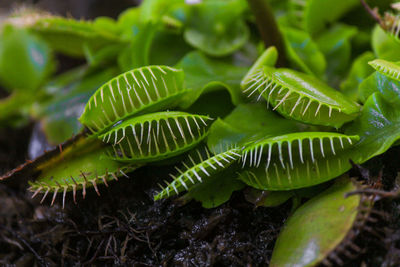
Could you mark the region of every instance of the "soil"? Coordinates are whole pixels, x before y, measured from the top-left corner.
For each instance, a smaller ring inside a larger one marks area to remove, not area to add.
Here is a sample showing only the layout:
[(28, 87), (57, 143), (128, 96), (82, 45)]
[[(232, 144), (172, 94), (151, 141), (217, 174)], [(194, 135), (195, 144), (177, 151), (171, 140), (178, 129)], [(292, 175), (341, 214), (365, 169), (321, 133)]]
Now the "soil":
[[(274, 243), (279, 232), (291, 210), (290, 202), (276, 208), (255, 207), (245, 200), (242, 192), (235, 192), (230, 201), (215, 209), (203, 209), (199, 203), (193, 201), (185, 205), (176, 200), (167, 200), (153, 203), (152, 197), (157, 189), (158, 177), (162, 177), (169, 170), (160, 168), (142, 168), (108, 187), (103, 186), (99, 187), (101, 197), (97, 196), (94, 190), (89, 190), (85, 200), (78, 198), (78, 204), (74, 204), (67, 194), (66, 208), (62, 210), (60, 198), (50, 207), (50, 197), (43, 204), (39, 204), (40, 198), (31, 199), (31, 193), (27, 192), (24, 187), (20, 190), (0, 185), (0, 265), (31, 266), (72, 266), (76, 265), (127, 266), (268, 266)], [(360, 255), (353, 255), (356, 259), (344, 258), (348, 266), (400, 266), (400, 202), (386, 200), (378, 204), (378, 209), (385, 214), (386, 220), (380, 219), (374, 230), (366, 231), (355, 242), (364, 249)], [(1, 171), (12, 168), (25, 161), (29, 138), (32, 126), (18, 129), (0, 129), (0, 145)], [(378, 182), (379, 172), (384, 165), (382, 179), (385, 189), (392, 189), (396, 186), (395, 179), (400, 168), (397, 162), (400, 149), (395, 147), (382, 156), (370, 161), (362, 167), (354, 167), (350, 174), (372, 181)], [(378, 239), (372, 234), (380, 234)]]

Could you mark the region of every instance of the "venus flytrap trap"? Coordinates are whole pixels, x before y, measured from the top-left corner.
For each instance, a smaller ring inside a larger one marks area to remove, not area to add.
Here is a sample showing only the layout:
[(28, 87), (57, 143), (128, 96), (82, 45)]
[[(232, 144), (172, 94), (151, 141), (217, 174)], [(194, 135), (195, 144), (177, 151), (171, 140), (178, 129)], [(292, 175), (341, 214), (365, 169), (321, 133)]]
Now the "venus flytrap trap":
[(114, 31), (109, 31), (110, 27), (106, 28), (102, 25), (96, 26), (102, 22), (100, 18), (93, 22), (82, 20), (78, 20), (55, 16), (46, 13), (38, 15), (35, 10), (22, 10), (16, 13), (8, 22), (18, 27), (24, 28), (36, 34), (46, 41), (56, 51), (75, 57), (83, 57), (85, 54), (85, 50), (88, 49), (93, 51), (98, 50), (107, 45), (113, 45), (121, 41), (115, 33)]
[(207, 135), (208, 122), (212, 119), (206, 116), (194, 115), (183, 112), (160, 112), (158, 113), (152, 113), (140, 116), (124, 121), (99, 137), (103, 142), (112, 144), (114, 151), (110, 157), (118, 161), (131, 162), (144, 162), (159, 161), (180, 154), (189, 150), (201, 142)]
[(243, 92), (249, 96), (259, 93), (258, 100), (262, 97), (266, 99), (267, 103), (271, 105), (273, 110), (277, 110), (283, 116), (307, 123), (318, 125), (333, 126), (338, 128), (344, 123), (353, 120), (358, 114), (360, 105), (348, 99), (342, 94), (314, 77), (288, 69), (275, 69), (268, 67), (264, 67), (254, 74), (254, 78), (244, 85)]
[(224, 152), (213, 155), (212, 156), (206, 147), (206, 156), (204, 157), (198, 152), (199, 163), (196, 163), (190, 155), (189, 156), (191, 166), (189, 166), (183, 162), (185, 170), (183, 171), (177, 167), (178, 174), (177, 176), (171, 175), (174, 180), (167, 184), (165, 188), (161, 185), (162, 191), (157, 194), (154, 198), (154, 200), (158, 200), (172, 196), (177, 195), (181, 192), (186, 190), (187, 192), (197, 185), (195, 184), (202, 183), (206, 179), (212, 179), (218, 173), (228, 168), (232, 164), (240, 159), (241, 155), (240, 149), (236, 148), (230, 149)]
[(258, 189), (267, 190), (289, 190), (316, 185), (338, 176), (347, 171), (351, 166), (349, 162), (348, 151), (359, 140), (359, 136), (348, 136), (336, 133), (320, 132), (306, 132), (302, 133), (294, 133), (265, 139), (250, 145), (243, 150), (242, 165), (248, 168), (240, 175), (240, 179), (249, 185)]
[(333, 0), (328, 0), (323, 2), (316, 0), (289, 0), (288, 7), (289, 18), (292, 24), (299, 28), (303, 29), (312, 35), (315, 35), (319, 32), (324, 29), (328, 23), (335, 21), (347, 12), (359, 4), (359, 0), (341, 0), (337, 1)]
[(380, 59), (377, 59), (370, 62), (369, 63), (375, 70), (391, 79), (395, 80), (400, 81), (400, 65), (396, 63)]
[(60, 150), (58, 154), (50, 156), (38, 164), (32, 163), (34, 170), (30, 190), (34, 192), (33, 197), (43, 192), (42, 203), (48, 194), (53, 194), (51, 205), (55, 200), (58, 192), (62, 192), (64, 206), (67, 192), (72, 190), (74, 203), (76, 201), (76, 190), (82, 190), (83, 199), (86, 194), (86, 187), (94, 187), (95, 191), (100, 195), (97, 184), (104, 183), (107, 187), (110, 180), (117, 180), (120, 175), (127, 176), (125, 171), (136, 169), (144, 163), (159, 161), (179, 155), (189, 150), (201, 142), (206, 136), (211, 118), (207, 116), (191, 114), (179, 111), (150, 112), (164, 109), (175, 106), (186, 92), (183, 83), (183, 71), (164, 66), (149, 66), (124, 73), (106, 83), (97, 90), (89, 100), (82, 115), (80, 120), (92, 133), (87, 136), (83, 135), (69, 144), (68, 149)]
[(49, 193), (52, 195), (51, 205), (53, 205), (58, 193), (62, 193), (62, 206), (65, 207), (66, 193), (72, 191), (73, 203), (77, 203), (76, 197), (77, 191), (82, 191), (82, 198), (84, 199), (86, 195), (86, 188), (93, 187), (98, 195), (101, 196), (97, 185), (102, 184), (108, 187), (108, 182), (114, 180), (118, 181), (118, 177), (124, 176), (128, 177), (126, 173), (128, 173), (141, 166), (138, 164), (123, 164), (105, 157), (105, 148), (99, 148), (99, 145), (95, 142), (87, 148), (78, 145), (77, 148), (69, 152), (61, 152), (62, 156), (58, 156), (58, 159), (51, 159), (49, 163), (36, 166), (36, 171), (42, 172), (34, 181), (30, 182), (30, 186), (29, 190), (33, 192), (32, 199), (40, 193), (44, 193), (41, 199), (41, 203), (45, 200)]
[(183, 71), (165, 66), (148, 66), (129, 71), (122, 74), (111, 80), (96, 91), (89, 100), (82, 115), (79, 120), (94, 133), (105, 131), (116, 122), (130, 117), (137, 114), (149, 112), (176, 105), (185, 93), (187, 93), (183, 86)]
[(391, 13), (386, 13), (385, 16), (384, 22), (386, 31), (388, 32), (390, 36), (396, 40), (398, 42), (400, 42), (400, 16), (399, 14), (395, 15), (389, 14)]

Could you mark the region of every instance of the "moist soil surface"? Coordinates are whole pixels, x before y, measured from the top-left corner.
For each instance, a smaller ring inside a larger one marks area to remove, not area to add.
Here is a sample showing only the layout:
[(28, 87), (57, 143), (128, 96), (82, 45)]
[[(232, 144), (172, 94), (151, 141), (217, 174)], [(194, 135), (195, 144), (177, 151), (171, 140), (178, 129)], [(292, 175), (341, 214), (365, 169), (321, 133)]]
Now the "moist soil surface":
[[(158, 168), (143, 168), (129, 174), (130, 178), (122, 178), (108, 187), (99, 186), (100, 196), (93, 190), (88, 190), (85, 200), (78, 196), (77, 204), (73, 204), (71, 194), (67, 194), (66, 206), (62, 210), (60, 193), (54, 205), (50, 206), (51, 196), (40, 205), (40, 197), (31, 199), (32, 194), (26, 190), (27, 185), (15, 190), (0, 183), (0, 265), (31, 266), (73, 266), (77, 265), (126, 266), (268, 266), (275, 240), (280, 230), (291, 211), (292, 205), (290, 201), (276, 208), (256, 207), (245, 200), (243, 191), (234, 193), (229, 202), (213, 209), (202, 208), (200, 203), (192, 201), (184, 205), (176, 199), (154, 202), (152, 198), (157, 189), (158, 177), (164, 177), (170, 169)], [(400, 266), (400, 237), (399, 222), (400, 206), (397, 201), (383, 200), (378, 203), (377, 207), (384, 216), (369, 229), (364, 231), (355, 242), (364, 249), (359, 253), (340, 257), (349, 266)], [(385, 190), (393, 190), (396, 186), (395, 178), (400, 168), (398, 161), (400, 148), (393, 148), (385, 154), (362, 166), (355, 166), (350, 173), (362, 179), (377, 183), (381, 182)], [(0, 129), (0, 169), (3, 173), (26, 160), (28, 142), (32, 126), (18, 129)]]

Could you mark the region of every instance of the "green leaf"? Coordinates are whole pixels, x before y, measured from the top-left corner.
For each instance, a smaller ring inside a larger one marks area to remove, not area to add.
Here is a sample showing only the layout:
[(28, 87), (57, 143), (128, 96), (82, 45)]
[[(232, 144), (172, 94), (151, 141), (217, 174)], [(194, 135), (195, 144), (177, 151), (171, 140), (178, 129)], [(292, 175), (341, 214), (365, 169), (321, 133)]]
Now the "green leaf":
[(124, 120), (103, 134), (98, 137), (104, 142), (112, 145), (114, 151), (110, 153), (110, 158), (120, 161), (138, 163), (159, 161), (179, 155), (191, 149), (200, 143), (206, 136), (208, 132), (210, 117), (200, 115), (196, 115), (178, 111), (172, 112), (164, 112), (152, 113)]
[[(298, 200), (301, 204), (302, 199), (306, 198), (309, 199), (315, 196), (328, 187), (332, 183), (328, 182), (314, 186), (298, 189), (282, 191), (265, 191), (256, 189), (250, 187), (245, 190), (245, 196), (246, 200), (258, 206), (269, 207), (275, 207), (280, 205), (284, 203), (291, 198), (294, 198), (294, 201)], [(292, 210), (294, 210), (295, 206), (292, 206)], [(295, 205), (295, 202), (292, 204)]]
[[(317, 196), (308, 201), (293, 213), (285, 223), (284, 227), (280, 233), (274, 247), (270, 264), (271, 267), (286, 266), (317, 266), (322, 263), (330, 263), (329, 256), (333, 253), (337, 258), (336, 249), (347, 250), (346, 245), (358, 234), (358, 230), (351, 231), (354, 229), (361, 229), (368, 216), (366, 209), (370, 206), (360, 195), (353, 195), (345, 198), (345, 194), (358, 189), (357, 185), (352, 183), (346, 176), (337, 180), (334, 185)], [(359, 207), (363, 207), (362, 211)]]
[(400, 97), (399, 93), (400, 87), (400, 81), (394, 80), (383, 74), (376, 71), (365, 79), (359, 86), (359, 92), (360, 100), (364, 103), (368, 98), (368, 97), (374, 93), (379, 91), (385, 99), (387, 101), (391, 103), (396, 103), (400, 104)]
[(247, 71), (247, 67), (236, 66), (227, 60), (209, 58), (202, 53), (197, 51), (187, 54), (175, 67), (183, 69), (185, 76), (186, 87), (192, 89), (194, 91), (186, 96), (181, 105), (183, 108), (187, 108), (195, 102), (200, 95), (208, 91), (217, 89), (226, 88), (231, 95), (232, 101), (235, 105), (243, 101), (240, 89), (240, 81)]
[(400, 110), (398, 102), (395, 104), (386, 101), (380, 92), (375, 92), (369, 97), (365, 103), (361, 114), (349, 127), (346, 131), (346, 134), (357, 134), (360, 136), (360, 140), (352, 152), (352, 160), (357, 163), (362, 163), (373, 157), (381, 154), (388, 150), (396, 141), (400, 139)]
[(375, 69), (375, 70), (391, 79), (398, 81), (400, 81), (400, 64), (395, 62), (385, 60), (381, 59), (376, 59), (374, 60), (369, 62), (369, 65)]
[(289, 12), (293, 25), (301, 28), (305, 30), (313, 36), (318, 33), (322, 30), (328, 25), (334, 22), (342, 16), (347, 12), (359, 4), (358, 0), (289, 0)]
[(400, 50), (400, 43), (396, 41), (387, 34), (377, 25), (374, 29), (372, 33), (372, 47), (375, 54), (377, 58), (393, 61), (400, 61), (400, 53), (397, 52)]
[(25, 91), (33, 91), (37, 89), (43, 84), (53, 71), (55, 66), (50, 49), (42, 40), (24, 30), (15, 28), (7, 24), (3, 29), (0, 38), (0, 81), (3, 86), (10, 91), (14, 90)]
[(179, 6), (184, 4), (184, 0), (171, 0), (167, 1), (163, 0), (143, 0), (140, 6), (140, 18), (141, 22), (146, 22), (151, 21), (155, 22), (160, 20), (164, 14), (165, 14), (176, 6), (179, 5)]
[(42, 200), (43, 201), (49, 192), (53, 192), (53, 204), (58, 192), (63, 192), (63, 207), (65, 202), (66, 194), (69, 191), (73, 191), (73, 197), (75, 203), (76, 201), (76, 191), (82, 189), (83, 198), (85, 198), (86, 192), (86, 188), (90, 187), (94, 187), (97, 193), (100, 194), (97, 187), (98, 184), (106, 184), (112, 180), (118, 180), (118, 177), (123, 175), (126, 176), (126, 172), (136, 169), (140, 165), (128, 165), (109, 159), (105, 157), (106, 148), (102, 147), (102, 143), (94, 139), (82, 138), (82, 137), (71, 144), (63, 146), (64, 149), (57, 154), (53, 152), (46, 158), (46, 154), (40, 158), (45, 160), (34, 167), (34, 175), (36, 176), (30, 184), (29, 190), (34, 192), (34, 196), (39, 193), (44, 193)]
[(54, 16), (45, 16), (43, 17), (37, 17), (26, 26), (28, 29), (41, 36), (49, 45), (53, 49), (58, 52), (74, 57), (83, 57), (84, 55), (85, 46), (89, 46), (91, 50), (97, 50), (107, 45), (114, 44), (122, 41), (115, 35), (114, 31), (110, 32), (105, 28), (99, 26), (100, 22), (97, 25), (93, 22), (81, 20), (77, 20)]
[(354, 60), (349, 73), (346, 79), (340, 84), (340, 88), (343, 93), (348, 97), (354, 101), (357, 101), (359, 98), (358, 89), (361, 83), (366, 78), (374, 71), (367, 63), (375, 58), (372, 52), (368, 51), (359, 56)]
[[(57, 90), (57, 94), (51, 99), (36, 106), (34, 110), (34, 117), (41, 122), (42, 129), (46, 135), (48, 143), (55, 145), (64, 142), (69, 138), (78, 133), (82, 128), (81, 123), (77, 120), (82, 113), (87, 102), (90, 98), (94, 91), (110, 78), (114, 77), (117, 72), (116, 68), (109, 68), (95, 73), (88, 73), (85, 71), (81, 75), (81, 69), (77, 69), (78, 73), (67, 73), (58, 77), (51, 83), (47, 87), (51, 90)], [(73, 75), (73, 80), (62, 82), (63, 79), (68, 80), (68, 75)]]
[(351, 46), (350, 41), (357, 33), (357, 28), (355, 27), (343, 24), (336, 24), (327, 31), (323, 33), (317, 38), (316, 42), (321, 52), (324, 54), (327, 61), (327, 73), (329, 78), (330, 84), (335, 85), (339, 84), (342, 77), (346, 72), (351, 59)]
[(273, 110), (277, 110), (283, 116), (303, 122), (316, 125), (332, 126), (338, 128), (345, 123), (354, 119), (359, 114), (360, 106), (349, 99), (340, 92), (330, 87), (323, 82), (313, 76), (289, 69), (282, 68), (276, 69), (265, 66), (249, 84), (243, 92), (248, 94), (249, 97), (258, 91), (259, 95), (258, 100), (262, 97), (272, 106)]
[(188, 91), (183, 88), (184, 77), (183, 71), (166, 66), (147, 66), (126, 72), (112, 79), (100, 87), (92, 96), (88, 102), (82, 115), (79, 120), (83, 124), (94, 132), (105, 131), (114, 124), (121, 120), (131, 117), (140, 113), (162, 110), (177, 105), (181, 98)]
[[(370, 95), (379, 90), (378, 89), (379, 84), (378, 81), (381, 80), (388, 80), (388, 78), (381, 74), (375, 71), (367, 77), (359, 84), (358, 91), (358, 97), (361, 103), (365, 103)], [(370, 69), (373, 71), (372, 67)]]
[(326, 64), (325, 57), (319, 49), (316, 43), (312, 40), (310, 35), (306, 32), (301, 30), (296, 29), (287, 27), (281, 27), (283, 36), (285, 41), (286, 53), (288, 58), (293, 65), (306, 73), (315, 75), (320, 76), (325, 72)]
[(262, 139), (247, 146), (243, 151), (242, 161), (247, 170), (240, 174), (240, 179), (247, 184), (258, 189), (267, 190), (289, 190), (317, 185), (332, 179), (348, 171), (351, 167), (349, 161), (352, 151), (359, 140), (358, 135), (346, 135), (329, 132), (303, 132), (301, 133), (294, 133)]
[(121, 52), (118, 57), (118, 62), (119, 66), (123, 71), (127, 71), (131, 69), (146, 66), (149, 64), (149, 56), (151, 45), (153, 41), (157, 28), (151, 21), (147, 23), (143, 23), (132, 25), (130, 29), (128, 30), (129, 34), (129, 44)]
[(127, 9), (121, 13), (118, 17), (117, 23), (117, 27), (119, 31), (121, 34), (121, 38), (124, 40), (130, 40), (137, 30), (136, 25), (140, 24), (140, 7), (133, 7), (128, 9)]
[(112, 18), (105, 16), (98, 16), (93, 22), (93, 26), (100, 31), (104, 31), (112, 33), (116, 35), (119, 35), (120, 33), (119, 28), (117, 22)]
[(245, 190), (245, 196), (246, 200), (252, 203), (258, 207), (258, 206), (269, 207), (276, 207), (283, 204), (284, 203), (294, 196), (294, 192), (289, 190), (287, 191), (266, 191), (260, 190), (253, 188), (249, 188)]
[(232, 168), (221, 172), (217, 174), (211, 179), (207, 180), (188, 191), (183, 197), (183, 199), (194, 199), (201, 202), (204, 208), (213, 208), (218, 206), (228, 201), (232, 193), (243, 188), (245, 184), (238, 180), (234, 169)]
[(93, 67), (102, 66), (106, 65), (111, 63), (114, 64), (116, 59), (121, 51), (126, 45), (124, 44), (119, 43), (111, 45), (111, 44), (101, 48), (93, 50), (90, 46), (84, 46), (84, 51), (86, 59), (89, 65)]
[(245, 23), (242, 14), (246, 5), (240, 0), (231, 0), (229, 1), (208, 1), (195, 4), (190, 6), (187, 25), (184, 31), (184, 38), (189, 44), (207, 54), (214, 56), (224, 56), (232, 53), (244, 45), (249, 37), (249, 31)]
[(261, 138), (265, 138), (273, 136), (294, 132), (306, 127), (294, 121), (285, 119), (279, 116), (275, 113), (267, 109), (264, 103), (257, 103), (255, 104), (240, 104), (223, 121), (219, 119), (211, 126), (209, 135), (207, 139), (207, 144), (210, 150), (213, 151), (221, 152), (233, 146), (242, 146), (248, 142), (255, 141)]
[(186, 190), (192, 190), (193, 188), (210, 179), (213, 180), (221, 172), (227, 169), (242, 156), (240, 149), (234, 148), (212, 156), (205, 148), (205, 157), (201, 155), (201, 151), (198, 151), (198, 163), (189, 155), (190, 161), (190, 168), (187, 164), (183, 164), (185, 168), (184, 172), (178, 168), (176, 168), (179, 172), (178, 176), (170, 175), (174, 180), (171, 182), (166, 184), (166, 188), (162, 187), (162, 191), (157, 194), (153, 199), (157, 200), (175, 195)]
[(216, 85), (208, 87), (206, 92), (202, 93), (190, 107), (185, 109), (185, 111), (190, 113), (197, 114), (206, 115), (210, 116), (214, 118), (223, 118), (229, 114), (235, 107), (231, 100), (231, 96), (224, 86)]
[[(155, 33), (154, 38), (152, 41), (149, 54), (149, 64), (154, 65), (165, 65), (172, 66), (178, 63), (186, 54), (192, 50), (192, 49), (184, 40), (181, 34), (172, 33), (164, 31), (160, 31)], [(164, 48), (168, 47), (168, 49)]]
[(242, 80), (241, 84), (241, 88), (244, 89), (247, 83), (249, 83), (257, 74), (263, 67), (264, 66), (274, 67), (278, 58), (278, 52), (276, 48), (277, 47), (271, 46), (262, 53), (246, 74)]

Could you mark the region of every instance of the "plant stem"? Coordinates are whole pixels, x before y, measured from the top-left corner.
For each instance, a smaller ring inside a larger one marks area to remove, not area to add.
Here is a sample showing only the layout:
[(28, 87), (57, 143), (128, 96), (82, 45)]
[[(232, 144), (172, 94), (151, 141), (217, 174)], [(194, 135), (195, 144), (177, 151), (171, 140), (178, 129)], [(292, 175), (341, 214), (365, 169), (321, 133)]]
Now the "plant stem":
[(281, 67), (285, 65), (286, 59), (284, 45), (282, 36), (280, 32), (273, 13), (269, 5), (268, 0), (247, 0), (248, 3), (252, 11), (255, 16), (258, 29), (260, 33), (266, 47), (273, 46), (277, 47), (278, 53), (278, 57), (277, 66)]
[(361, 3), (370, 16), (383, 28), (384, 26), (381, 18), (377, 12), (370, 8), (370, 6), (364, 1), (366, 0), (360, 0)]

